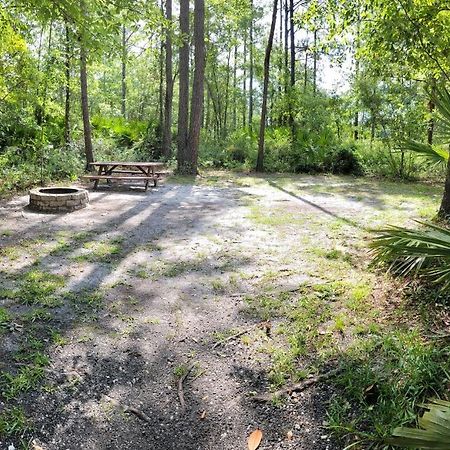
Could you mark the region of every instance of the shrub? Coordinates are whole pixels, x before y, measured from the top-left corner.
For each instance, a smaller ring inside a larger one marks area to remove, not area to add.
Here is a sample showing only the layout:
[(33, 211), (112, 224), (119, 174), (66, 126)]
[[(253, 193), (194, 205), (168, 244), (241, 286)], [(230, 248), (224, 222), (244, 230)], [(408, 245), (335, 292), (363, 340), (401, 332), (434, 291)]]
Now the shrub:
[(324, 168), (325, 170), (334, 174), (355, 175), (360, 175), (363, 173), (363, 169), (359, 159), (355, 152), (356, 148), (351, 145), (349, 146), (342, 146), (331, 151), (324, 159)]

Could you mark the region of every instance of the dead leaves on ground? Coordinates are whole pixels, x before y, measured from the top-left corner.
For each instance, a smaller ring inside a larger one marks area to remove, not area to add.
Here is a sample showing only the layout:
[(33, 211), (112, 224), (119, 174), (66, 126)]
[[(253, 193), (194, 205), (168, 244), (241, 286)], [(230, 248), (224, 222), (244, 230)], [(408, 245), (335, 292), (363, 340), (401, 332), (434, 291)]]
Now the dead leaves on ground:
[(251, 433), (248, 439), (248, 450), (256, 450), (259, 446), (261, 442), (263, 435), (262, 431), (259, 429), (257, 429)]

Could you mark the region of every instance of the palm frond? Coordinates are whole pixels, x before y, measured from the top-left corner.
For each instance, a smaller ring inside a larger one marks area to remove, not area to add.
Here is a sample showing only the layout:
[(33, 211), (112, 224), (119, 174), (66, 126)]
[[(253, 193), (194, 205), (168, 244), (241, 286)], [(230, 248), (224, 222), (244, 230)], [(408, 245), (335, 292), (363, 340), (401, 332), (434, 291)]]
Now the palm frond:
[(424, 276), (432, 282), (442, 285), (442, 289), (448, 289), (450, 285), (450, 230), (430, 223), (420, 223), (426, 227), (421, 230), (413, 230), (401, 227), (391, 226), (385, 229), (376, 231), (377, 234), (369, 245), (374, 255), (374, 263), (389, 263), (389, 270), (403, 276), (411, 275), (416, 276)]
[(393, 438), (387, 440), (388, 444), (402, 447), (418, 449), (443, 450), (450, 450), (450, 402), (442, 400), (433, 400), (423, 407), (429, 410), (422, 415), (418, 420), (420, 429), (416, 429), (403, 427), (396, 428), (393, 434)]
[(445, 87), (436, 89), (435, 95), (435, 100), (436, 108), (438, 113), (439, 125), (439, 132), (440, 138), (446, 142), (450, 142), (450, 94)]
[(400, 147), (402, 149), (413, 152), (421, 156), (425, 157), (429, 164), (434, 166), (447, 164), (449, 157), (449, 151), (441, 147), (434, 145), (420, 143), (412, 140), (409, 140), (402, 143)]

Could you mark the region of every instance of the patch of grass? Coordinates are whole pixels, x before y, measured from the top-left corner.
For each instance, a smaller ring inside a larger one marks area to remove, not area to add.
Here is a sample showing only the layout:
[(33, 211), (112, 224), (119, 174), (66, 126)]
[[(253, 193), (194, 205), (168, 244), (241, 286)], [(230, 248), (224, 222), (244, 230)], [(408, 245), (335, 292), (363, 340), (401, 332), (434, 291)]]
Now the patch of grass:
[(186, 273), (194, 271), (198, 271), (201, 267), (202, 261), (198, 260), (188, 260), (186, 261), (154, 261), (149, 267), (150, 274), (152, 279), (156, 280), (160, 277), (174, 278), (182, 275)]
[(44, 308), (40, 307), (32, 309), (23, 315), (22, 314), (21, 320), (26, 323), (33, 323), (37, 321), (50, 321), (52, 318), (52, 316), (48, 310)]
[(55, 346), (64, 346), (68, 344), (68, 339), (62, 335), (56, 330), (52, 330), (51, 335), (51, 340)]
[(379, 439), (390, 435), (394, 427), (414, 423), (418, 405), (428, 397), (445, 394), (446, 388), (450, 379), (450, 361), (448, 348), (424, 341), (416, 330), (400, 330), (360, 341), (341, 357), (341, 361), (344, 371), (334, 380), (339, 392), (333, 400), (328, 409), (329, 422), (333, 431), (340, 436), (347, 435), (349, 431), (357, 434), (369, 431), (374, 439)]
[(8, 298), (13, 298), (18, 300), (22, 303), (29, 305), (36, 305), (54, 307), (59, 305), (60, 301), (55, 293), (65, 285), (64, 277), (46, 272), (35, 270), (31, 270), (18, 279), (19, 287), (18, 289), (3, 290), (2, 295)]
[(116, 238), (106, 241), (91, 241), (84, 243), (83, 248), (85, 252), (80, 255), (75, 256), (74, 259), (78, 261), (97, 262), (109, 262), (121, 255), (122, 249), (122, 243), (123, 239)]
[(254, 204), (250, 206), (250, 214), (246, 217), (251, 220), (256, 224), (275, 227), (291, 225), (299, 225), (304, 224), (305, 220), (305, 216), (303, 216), (299, 213), (296, 214), (292, 213), (287, 213), (284, 209), (280, 208), (267, 209), (262, 207)]
[(1, 394), (5, 399), (10, 400), (15, 398), (20, 394), (36, 388), (45, 375), (42, 367), (30, 366), (19, 367), (18, 372), (14, 375), (7, 372), (0, 372), (0, 388)]
[(247, 304), (251, 313), (257, 317), (263, 320), (268, 320), (275, 317), (282, 316), (284, 310), (283, 307), (285, 303), (289, 301), (290, 297), (289, 294), (283, 293), (275, 296), (260, 294), (262, 295), (248, 296), (244, 297), (244, 300)]
[(222, 292), (225, 290), (225, 286), (223, 281), (219, 279), (215, 279), (211, 281), (211, 286), (214, 292)]
[(0, 333), (7, 328), (11, 321), (11, 316), (10, 314), (5, 308), (1, 307), (0, 308)]
[(3, 247), (0, 251), (0, 256), (4, 257), (10, 261), (14, 261), (18, 259), (20, 255), (20, 249), (16, 246), (9, 246), (7, 247)]
[(358, 284), (350, 288), (347, 294), (347, 299), (345, 304), (350, 310), (355, 311), (363, 311), (371, 306), (367, 302), (367, 300), (370, 295), (372, 291), (372, 285), (368, 282), (364, 283)]
[(104, 296), (103, 292), (99, 291), (94, 291), (87, 289), (79, 291), (66, 292), (64, 297), (72, 303), (76, 311), (80, 312), (95, 311), (99, 310), (103, 306)]
[(12, 408), (8, 408), (0, 413), (0, 436), (9, 437), (16, 435), (22, 434), (27, 431), (30, 427), (29, 423), (22, 408), (18, 407), (14, 407)]
[(50, 255), (55, 256), (59, 256), (70, 251), (72, 248), (72, 246), (70, 242), (64, 239), (59, 239), (56, 244), (52, 249), (50, 253)]

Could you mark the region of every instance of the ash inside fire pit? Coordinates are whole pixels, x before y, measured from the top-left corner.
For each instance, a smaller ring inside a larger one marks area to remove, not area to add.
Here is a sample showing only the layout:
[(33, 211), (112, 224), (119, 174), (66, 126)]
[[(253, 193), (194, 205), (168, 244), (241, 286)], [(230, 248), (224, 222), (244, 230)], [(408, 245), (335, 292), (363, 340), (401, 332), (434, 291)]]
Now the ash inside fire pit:
[(80, 209), (86, 207), (89, 202), (88, 192), (84, 189), (73, 187), (51, 187), (47, 188), (38, 188), (30, 191), (30, 198), (29, 207), (34, 210), (45, 212), (68, 212)]

